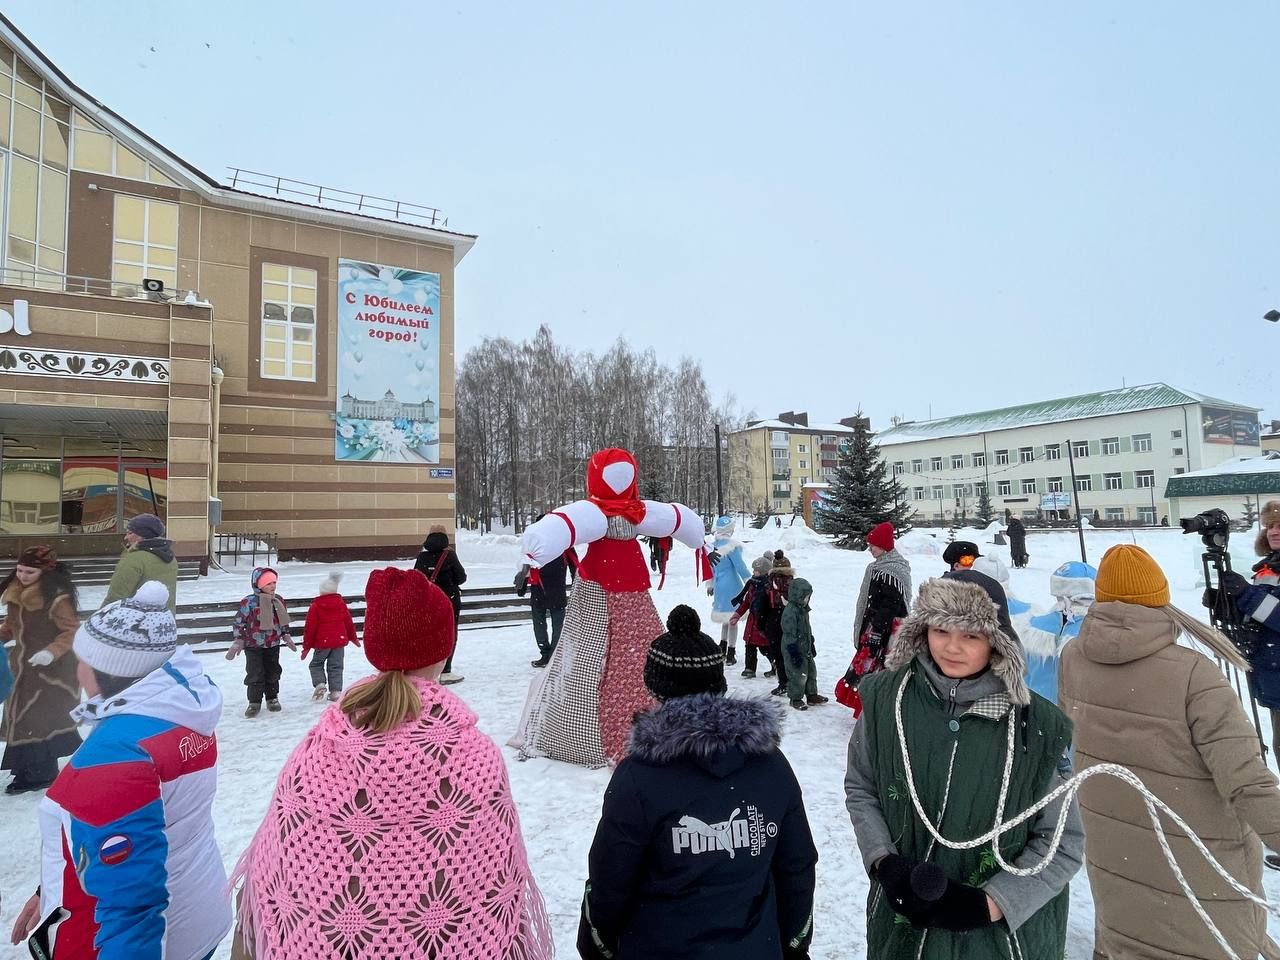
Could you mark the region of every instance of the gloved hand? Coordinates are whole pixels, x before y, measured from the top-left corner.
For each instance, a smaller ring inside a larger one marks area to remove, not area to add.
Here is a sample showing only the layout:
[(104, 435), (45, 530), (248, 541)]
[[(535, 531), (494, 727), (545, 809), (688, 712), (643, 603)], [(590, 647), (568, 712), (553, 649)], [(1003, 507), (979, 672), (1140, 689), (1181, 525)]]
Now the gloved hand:
[(712, 550), (708, 555), (707, 559), (713, 568), (721, 561), (722, 557), (718, 550)]
[(1218, 590), (1211, 587), (1207, 587), (1202, 594), (1202, 606), (1213, 611), (1217, 606), (1218, 600)]
[(528, 578), (525, 570), (521, 569), (515, 576), (513, 583), (518, 596), (524, 597), (527, 589), (527, 584)]
[(284, 637), (284, 641), (290, 650), (291, 651), (296, 651), (298, 647), (287, 632)]
[(304, 646), (300, 654), (300, 660), (305, 660), (309, 652), (309, 648)]
[(1247, 591), (1250, 585), (1248, 581), (1239, 573), (1233, 571), (1222, 574), (1220, 584), (1220, 588), (1234, 598), (1239, 598), (1243, 593)]
[(49, 650), (45, 649), (37, 652), (28, 659), (28, 663), (32, 666), (37, 667), (46, 667), (51, 665), (55, 662), (55, 657)]
[(708, 597), (714, 596), (714, 585), (709, 583), (706, 589), (706, 593)]
[(732, 625), (737, 625), (740, 621), (740, 617), (736, 614), (735, 614), (730, 617), (729, 623)]
[(228, 650), (225, 655), (225, 659), (232, 662), (240, 653), (243, 650), (244, 644), (243, 640), (236, 640)]
[[(941, 898), (934, 902), (926, 920), (927, 925), (956, 932), (963, 932), (988, 926), (992, 924), (987, 895), (982, 889), (947, 879), (946, 889)], [(940, 874), (942, 869), (936, 868)], [(921, 866), (936, 866), (931, 864)]]
[(875, 877), (882, 887), (890, 907), (897, 913), (912, 921), (913, 925), (924, 926), (924, 920), (932, 904), (919, 896), (912, 887), (911, 879), (913, 871), (918, 865), (899, 854), (890, 854), (879, 860), (874, 869)]

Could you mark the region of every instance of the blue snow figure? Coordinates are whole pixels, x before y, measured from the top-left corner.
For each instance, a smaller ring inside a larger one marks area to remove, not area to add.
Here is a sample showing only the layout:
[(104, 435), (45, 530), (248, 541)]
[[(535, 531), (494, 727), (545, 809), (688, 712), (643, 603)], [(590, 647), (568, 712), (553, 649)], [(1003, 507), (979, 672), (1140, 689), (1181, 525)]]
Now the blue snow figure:
[(0, 703), (3, 703), (8, 697), (12, 691), (14, 684), (14, 678), (9, 665), (9, 659), (6, 652), (0, 653)]
[(1050, 590), (1056, 602), (1048, 612), (1031, 618), (1023, 639), (1028, 664), (1027, 683), (1037, 693), (1056, 704), (1058, 696), (1058, 656), (1063, 646), (1078, 635), (1083, 620), (1094, 601), (1097, 570), (1092, 566), (1076, 560), (1062, 564), (1050, 577)]
[(743, 545), (734, 536), (736, 522), (732, 517), (720, 516), (713, 525), (713, 548), (719, 559), (713, 563), (712, 584), (708, 589), (714, 599), (711, 620), (721, 625), (721, 649), (727, 664), (736, 664), (736, 643), (739, 625), (729, 622), (735, 611), (734, 597), (740, 593), (751, 573), (743, 555)]

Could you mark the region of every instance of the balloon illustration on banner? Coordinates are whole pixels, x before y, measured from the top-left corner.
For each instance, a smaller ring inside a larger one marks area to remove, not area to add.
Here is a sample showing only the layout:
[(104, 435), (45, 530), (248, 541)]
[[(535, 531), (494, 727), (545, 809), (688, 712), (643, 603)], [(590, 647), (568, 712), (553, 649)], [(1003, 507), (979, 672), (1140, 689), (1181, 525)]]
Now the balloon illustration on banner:
[(388, 463), (439, 463), (439, 419), (438, 415), (440, 274), (350, 260), (339, 260), (338, 287), (339, 342), (351, 345), (338, 356), (338, 405), (335, 436), (337, 460)]

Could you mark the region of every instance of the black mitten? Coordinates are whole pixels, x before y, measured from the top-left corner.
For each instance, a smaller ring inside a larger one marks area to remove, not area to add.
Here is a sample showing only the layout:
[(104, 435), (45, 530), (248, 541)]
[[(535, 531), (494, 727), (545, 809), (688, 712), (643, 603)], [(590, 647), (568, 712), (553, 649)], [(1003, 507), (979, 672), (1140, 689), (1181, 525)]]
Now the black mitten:
[(929, 926), (957, 932), (963, 932), (989, 926), (992, 922), (985, 892), (979, 888), (948, 880), (943, 894), (932, 906), (925, 923)]
[(915, 926), (927, 926), (927, 918), (934, 904), (918, 895), (913, 886), (912, 880), (913, 872), (920, 866), (898, 854), (890, 854), (880, 860), (875, 869), (876, 878), (880, 884), (891, 908), (897, 913), (912, 921)]

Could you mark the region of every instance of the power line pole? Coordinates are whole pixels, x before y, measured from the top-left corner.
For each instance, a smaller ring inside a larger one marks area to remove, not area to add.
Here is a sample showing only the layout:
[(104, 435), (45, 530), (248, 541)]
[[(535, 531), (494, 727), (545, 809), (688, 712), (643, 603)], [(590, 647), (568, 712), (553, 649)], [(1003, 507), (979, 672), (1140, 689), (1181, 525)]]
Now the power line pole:
[(1073, 494), (1075, 498), (1077, 527), (1081, 557), (1082, 562), (1088, 564), (1083, 533), (1080, 497), (1080, 491), (1074, 467), (1074, 454), (1072, 442), (1068, 437), (1067, 442), (1069, 462), (1072, 481)]
[(716, 490), (717, 516), (724, 516), (721, 456), (721, 439), (720, 426), (717, 422), (714, 428), (715, 444)]

